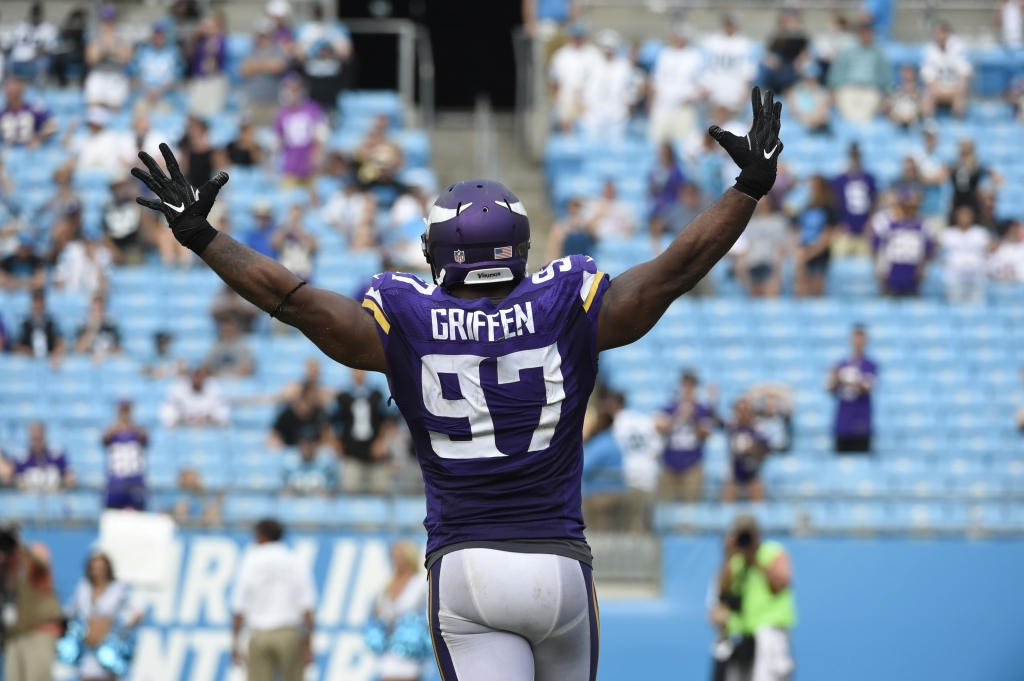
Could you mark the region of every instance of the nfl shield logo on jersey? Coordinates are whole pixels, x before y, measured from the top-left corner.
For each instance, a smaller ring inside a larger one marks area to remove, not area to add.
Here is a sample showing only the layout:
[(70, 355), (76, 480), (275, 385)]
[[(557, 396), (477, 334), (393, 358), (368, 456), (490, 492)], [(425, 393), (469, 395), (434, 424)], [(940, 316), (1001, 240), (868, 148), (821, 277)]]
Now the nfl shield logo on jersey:
[(465, 262), (465, 252), (462, 250), (454, 250), (454, 259), (456, 263), (461, 264)]

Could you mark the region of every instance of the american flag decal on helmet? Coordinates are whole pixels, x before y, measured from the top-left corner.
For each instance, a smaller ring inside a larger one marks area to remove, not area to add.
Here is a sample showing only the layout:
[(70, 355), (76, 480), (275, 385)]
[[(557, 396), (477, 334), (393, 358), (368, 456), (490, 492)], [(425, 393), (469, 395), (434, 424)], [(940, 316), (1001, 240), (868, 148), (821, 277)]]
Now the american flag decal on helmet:
[(511, 246), (504, 246), (506, 247), (494, 248), (494, 255), (495, 259), (504, 259), (511, 258), (513, 254), (513, 250)]

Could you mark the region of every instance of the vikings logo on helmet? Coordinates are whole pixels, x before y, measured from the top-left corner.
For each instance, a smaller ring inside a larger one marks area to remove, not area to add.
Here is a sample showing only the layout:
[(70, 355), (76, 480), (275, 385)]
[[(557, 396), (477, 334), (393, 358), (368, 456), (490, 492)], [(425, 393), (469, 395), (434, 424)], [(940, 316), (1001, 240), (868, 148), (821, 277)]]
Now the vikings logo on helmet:
[[(440, 195), (426, 218), (426, 229), (421, 239), (423, 253), (430, 266), (435, 283), (447, 290), (457, 284), (476, 284), (520, 280), (525, 276), (530, 239), (529, 220), (525, 209), (517, 197), (500, 183), (488, 180), (467, 180), (451, 186)], [(508, 244), (520, 244), (512, 249)]]

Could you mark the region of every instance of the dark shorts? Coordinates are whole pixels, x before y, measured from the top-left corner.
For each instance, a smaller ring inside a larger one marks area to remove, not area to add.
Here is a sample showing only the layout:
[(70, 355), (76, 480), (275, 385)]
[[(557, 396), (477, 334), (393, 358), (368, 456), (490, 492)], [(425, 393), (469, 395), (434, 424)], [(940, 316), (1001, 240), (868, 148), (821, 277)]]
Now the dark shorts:
[(836, 451), (842, 453), (871, 453), (871, 440), (870, 436), (856, 437), (846, 437), (836, 436)]
[(762, 285), (768, 281), (772, 276), (775, 268), (770, 264), (760, 264), (754, 266), (749, 269), (749, 276), (752, 282), (757, 285)]
[(812, 275), (823, 275), (827, 272), (830, 258), (830, 252), (827, 250), (821, 254), (807, 261), (804, 266), (805, 272)]

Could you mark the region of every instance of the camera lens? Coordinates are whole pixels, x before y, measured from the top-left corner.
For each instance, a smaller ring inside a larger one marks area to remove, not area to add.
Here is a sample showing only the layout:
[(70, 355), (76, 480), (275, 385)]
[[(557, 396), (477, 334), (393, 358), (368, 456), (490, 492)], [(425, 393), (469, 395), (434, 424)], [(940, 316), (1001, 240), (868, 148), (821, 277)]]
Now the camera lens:
[(736, 544), (738, 548), (744, 549), (749, 548), (752, 544), (752, 532), (745, 530), (738, 533), (736, 539)]

